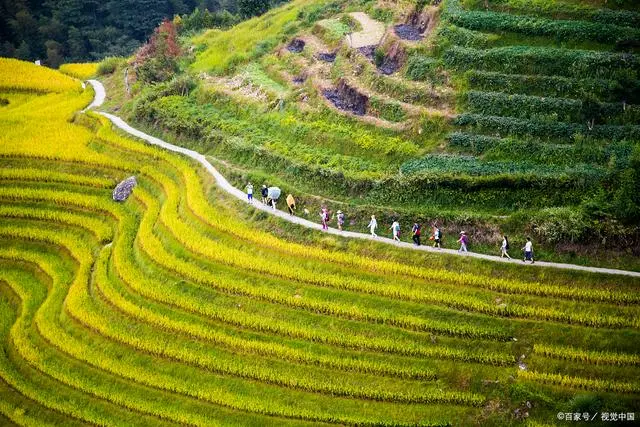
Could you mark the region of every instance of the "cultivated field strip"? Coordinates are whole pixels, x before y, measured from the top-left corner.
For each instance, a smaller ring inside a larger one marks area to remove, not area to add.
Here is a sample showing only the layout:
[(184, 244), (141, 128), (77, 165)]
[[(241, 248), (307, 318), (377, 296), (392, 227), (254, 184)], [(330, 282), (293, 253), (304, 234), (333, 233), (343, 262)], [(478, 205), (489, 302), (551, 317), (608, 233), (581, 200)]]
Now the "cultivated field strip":
[[(631, 278), (620, 284), (610, 281), (581, 285), (542, 278), (532, 281), (440, 269), (292, 243), (249, 225), (231, 214), (241, 207), (214, 190), (209, 177), (188, 160), (118, 135), (105, 118), (83, 113), (71, 124), (92, 135), (85, 149), (96, 153), (40, 157), (33, 146), (0, 157), (0, 415), (18, 425), (295, 425), (318, 424), (402, 426), (468, 424), (482, 416), (495, 393), (505, 393), (514, 381), (570, 390), (619, 393), (631, 399), (639, 394), (639, 363), (632, 342), (639, 340), (637, 285)], [(112, 202), (111, 190), (118, 181), (135, 174), (138, 184), (126, 203)], [(607, 351), (605, 343), (624, 338), (631, 343)], [(530, 369), (517, 368), (524, 353)], [(571, 345), (566, 344), (565, 334), (574, 337)]]

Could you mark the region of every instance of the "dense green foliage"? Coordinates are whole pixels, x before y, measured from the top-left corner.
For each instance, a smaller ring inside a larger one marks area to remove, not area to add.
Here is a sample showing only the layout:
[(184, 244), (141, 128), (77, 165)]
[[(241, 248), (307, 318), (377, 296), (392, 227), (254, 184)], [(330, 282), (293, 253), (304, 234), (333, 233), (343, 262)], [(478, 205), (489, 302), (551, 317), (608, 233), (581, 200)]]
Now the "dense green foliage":
[(458, 26), (473, 30), (488, 31), (508, 31), (526, 34), (532, 36), (549, 36), (561, 39), (570, 38), (581, 40), (592, 40), (605, 43), (614, 43), (627, 40), (637, 40), (640, 36), (640, 30), (621, 26), (594, 22), (570, 20), (543, 19), (534, 17), (492, 12), (466, 11), (461, 8), (458, 0), (447, 0), (445, 9), (446, 19)]
[(2, 0), (0, 4), (0, 56), (7, 56), (27, 60), (41, 59), (53, 68), (64, 62), (81, 62), (87, 60), (96, 61), (108, 56), (128, 56), (143, 42), (149, 37), (154, 29), (163, 19), (170, 18), (177, 14), (188, 14), (197, 8), (214, 12), (224, 10), (236, 13), (236, 0), (109, 0), (105, 1), (89, 0), (40, 1), (12, 0)]

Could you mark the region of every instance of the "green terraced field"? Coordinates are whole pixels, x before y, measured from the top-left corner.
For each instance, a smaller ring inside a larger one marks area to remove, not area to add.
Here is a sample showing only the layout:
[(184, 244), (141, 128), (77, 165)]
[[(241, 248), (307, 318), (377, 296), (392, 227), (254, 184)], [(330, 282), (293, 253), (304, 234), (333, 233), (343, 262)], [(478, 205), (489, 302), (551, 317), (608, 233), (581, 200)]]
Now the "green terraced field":
[[(446, 235), (455, 236), (461, 228), (484, 230), (472, 238), (478, 252), (495, 252), (501, 232), (520, 240), (532, 234), (545, 258), (583, 264), (613, 265), (637, 270), (640, 232), (637, 226), (640, 201), (638, 197), (640, 150), (640, 64), (638, 57), (640, 10), (634, 1), (456, 0), (416, 2), (403, 0), (392, 5), (379, 1), (294, 0), (237, 25), (184, 33), (180, 42), (190, 53), (181, 59), (181, 70), (175, 78), (153, 85), (139, 83), (130, 98), (122, 96), (122, 67), (104, 78), (114, 98), (108, 106), (147, 131), (208, 156), (238, 188), (250, 181), (276, 185), (296, 195), (300, 206), (314, 212), (326, 203), (347, 212), (347, 229), (360, 230), (373, 212), (386, 224), (399, 216), (403, 229), (409, 229), (415, 219), (424, 224), (438, 221)], [(352, 13), (362, 11), (385, 27), (385, 35), (370, 57), (348, 46), (349, 34), (364, 30)], [(363, 116), (342, 111), (325, 98), (325, 90), (345, 84), (369, 98)], [(393, 26), (410, 22), (412, 16), (429, 23), (420, 41), (402, 40)], [(306, 42), (301, 52), (292, 52), (287, 47), (295, 38)], [(389, 75), (380, 70), (393, 58), (398, 68)], [(321, 58), (329, 53), (336, 56), (332, 62)]]
[[(81, 90), (78, 82), (59, 74), (28, 93), (30, 83), (0, 89), (0, 97), (10, 100), (0, 112), (0, 423), (13, 425), (330, 425), (520, 425), (517, 414), (528, 414), (526, 425), (555, 425), (557, 412), (640, 412), (640, 308), (640, 283), (637, 279), (540, 270), (522, 272), (517, 268), (423, 254), (406, 254), (369, 243), (348, 243), (336, 237), (314, 246), (293, 243), (259, 227), (281, 228), (279, 224), (246, 217), (246, 205), (235, 202), (214, 188), (210, 177), (191, 161), (119, 135), (102, 116), (78, 112), (91, 100), (91, 89)], [(111, 201), (112, 188), (122, 179), (135, 174), (139, 184), (125, 203)], [(30, 64), (0, 60), (0, 76), (12, 74), (18, 66), (33, 74), (39, 70)]]

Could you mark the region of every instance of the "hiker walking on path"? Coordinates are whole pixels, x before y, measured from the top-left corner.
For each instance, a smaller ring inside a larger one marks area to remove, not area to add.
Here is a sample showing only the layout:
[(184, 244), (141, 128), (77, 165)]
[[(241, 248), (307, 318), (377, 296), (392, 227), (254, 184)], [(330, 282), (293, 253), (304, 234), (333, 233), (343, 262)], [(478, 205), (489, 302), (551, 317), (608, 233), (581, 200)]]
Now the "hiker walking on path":
[(464, 230), (460, 232), (460, 237), (457, 242), (461, 245), (458, 251), (459, 252), (468, 252), (467, 246), (468, 240), (468, 238)]
[(412, 231), (412, 238), (416, 246), (420, 246), (421, 244), (420, 240), (421, 230), (421, 226), (417, 222), (413, 224)]
[(268, 190), (266, 185), (263, 185), (261, 190), (262, 202), (263, 204), (267, 204), (267, 202)]
[(508, 239), (506, 235), (505, 236), (504, 234), (503, 239), (501, 246), (501, 258), (505, 257), (509, 259), (512, 259), (509, 255), (507, 251), (509, 250), (509, 243)]
[(393, 236), (393, 240), (400, 241), (399, 235), (400, 233), (400, 225), (398, 221), (396, 220), (395, 219), (390, 228), (392, 231)]
[(530, 237), (527, 237), (527, 241), (522, 249), (524, 252), (524, 257), (523, 262), (525, 262), (529, 259), (533, 265), (534, 262), (533, 253), (533, 247), (532, 242)]
[(343, 226), (345, 221), (345, 217), (344, 213), (340, 210), (338, 210), (337, 213), (337, 222), (338, 228), (341, 232), (343, 230)]
[(267, 204), (271, 204), (272, 207), (274, 211), (276, 210), (276, 206), (277, 202), (278, 201), (281, 194), (281, 189), (277, 187), (269, 187), (267, 190)]
[(325, 207), (323, 207), (320, 214), (322, 223), (322, 229), (324, 230), (328, 230), (329, 212), (327, 208)]
[(373, 216), (372, 214), (370, 222), (368, 225), (370, 232), (373, 237), (377, 237), (377, 235), (374, 231), (378, 228), (377, 221), (374, 214)]
[(246, 187), (247, 197), (247, 199), (249, 203), (253, 203), (253, 186), (251, 182), (249, 182)]
[(433, 233), (432, 238), (434, 241), (434, 243), (433, 248), (438, 247), (436, 248), (441, 249), (441, 232), (439, 228), (434, 224), (433, 225)]
[(291, 215), (293, 215), (296, 208), (296, 203), (294, 197), (291, 195), (293, 194), (288, 194), (286, 200), (288, 208), (289, 211)]

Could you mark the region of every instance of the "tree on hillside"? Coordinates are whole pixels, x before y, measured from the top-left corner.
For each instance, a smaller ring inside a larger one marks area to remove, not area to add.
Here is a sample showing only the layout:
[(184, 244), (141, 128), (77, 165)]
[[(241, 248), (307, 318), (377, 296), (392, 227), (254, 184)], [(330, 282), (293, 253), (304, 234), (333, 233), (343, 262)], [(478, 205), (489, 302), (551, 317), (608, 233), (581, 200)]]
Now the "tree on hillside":
[[(175, 14), (187, 15), (197, 8), (203, 11), (207, 10), (213, 14), (225, 10), (237, 13), (237, 0), (0, 0), (0, 56), (17, 57), (27, 60), (43, 59), (47, 65), (54, 66), (62, 60), (69, 62), (75, 62), (99, 60), (107, 56), (128, 56), (150, 36), (163, 19), (171, 19)], [(232, 22), (224, 15), (213, 15), (215, 21)]]
[(149, 41), (139, 49), (136, 55), (135, 65), (137, 76), (140, 80), (147, 82), (159, 82), (169, 80), (178, 70), (178, 59), (181, 53), (178, 41), (176, 28), (172, 21), (165, 20), (157, 27)]
[(238, 11), (240, 15), (246, 18), (262, 15), (264, 13), (269, 10), (270, 4), (269, 0), (238, 0)]

